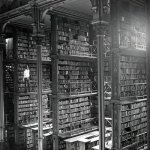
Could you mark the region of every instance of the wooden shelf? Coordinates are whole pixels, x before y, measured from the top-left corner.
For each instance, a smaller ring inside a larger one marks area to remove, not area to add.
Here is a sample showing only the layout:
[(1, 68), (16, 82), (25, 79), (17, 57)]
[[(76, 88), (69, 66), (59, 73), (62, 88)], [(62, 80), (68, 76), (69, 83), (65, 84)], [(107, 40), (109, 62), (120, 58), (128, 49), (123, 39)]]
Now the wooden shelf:
[(84, 56), (70, 55), (52, 55), (51, 57), (56, 59), (67, 60), (80, 61), (86, 61), (90, 62), (93, 61), (97, 61), (97, 57), (89, 56)]
[[(32, 128), (34, 126), (38, 126), (38, 123), (31, 123), (26, 125), (22, 125), (19, 127), (26, 128)], [(43, 124), (49, 123), (53, 121), (52, 120), (51, 118), (48, 122), (43, 122)]]
[(77, 98), (81, 97), (92, 96), (97, 95), (97, 92), (93, 93), (88, 93), (75, 95), (61, 95), (60, 93), (59, 97), (58, 95), (59, 99), (63, 99), (61, 100), (66, 99)]
[[(144, 23), (139, 20), (139, 16), (135, 13), (136, 11), (141, 12), (142, 15), (140, 17), (144, 19), (145, 17), (144, 13), (145, 11), (144, 6), (142, 10), (142, 6), (138, 4), (134, 5), (132, 2), (126, 3), (122, 2), (120, 3), (116, 2), (112, 8), (115, 12), (111, 15), (117, 18), (117, 21), (113, 21), (112, 24), (117, 28), (113, 28), (113, 33), (117, 38), (112, 41), (112, 50), (113, 48), (112, 57), (112, 79), (113, 77), (112, 84), (112, 98), (110, 103), (113, 103), (112, 107), (114, 115), (112, 119), (113, 123), (113, 148), (121, 150), (132, 149), (138, 149), (138, 142), (143, 142), (143, 137), (147, 138), (145, 135), (138, 141), (137, 137), (139, 134), (147, 131), (146, 126), (147, 126), (147, 122), (146, 118), (147, 114), (147, 105), (146, 86), (141, 84), (145, 84), (146, 80), (146, 50), (143, 49), (146, 48), (146, 35), (145, 31), (146, 27)], [(119, 8), (116, 12), (116, 6), (119, 6)], [(120, 21), (121, 16), (126, 16), (121, 19)], [(118, 47), (116, 50), (116, 43)], [(119, 34), (117, 33), (119, 28)], [(138, 30), (133, 30), (136, 28)], [(124, 9), (126, 6), (126, 10)]]
[[(60, 133), (59, 136), (60, 137), (64, 139), (77, 136), (83, 134), (94, 131), (95, 131), (99, 128), (96, 126), (92, 126), (94, 127), (89, 127), (89, 129), (80, 129), (73, 132), (76, 132), (76, 134), (71, 135), (71, 132), (67, 132), (63, 134)], [(79, 133), (79, 131), (80, 131), (80, 132)]]
[(73, 55), (75, 56), (71, 55), (58, 55), (58, 58), (61, 59), (66, 60), (70, 60), (83, 61), (89, 61), (87, 62), (92, 61), (96, 61), (97, 57), (89, 56), (79, 56)]
[(122, 148), (122, 150), (125, 150), (132, 147), (133, 146), (137, 145), (137, 142), (133, 142), (135, 143), (129, 145)]
[[(23, 95), (21, 96), (28, 95), (36, 95), (38, 93), (36, 92), (18, 92), (15, 94), (19, 95)], [(52, 91), (43, 91), (42, 94), (47, 94), (51, 95)]]
[(122, 49), (121, 47), (120, 52), (121, 55), (125, 55), (130, 56), (128, 55), (133, 56), (147, 57), (146, 56), (146, 51), (139, 50), (135, 50), (131, 48), (132, 49)]
[[(6, 59), (5, 58), (4, 63), (16, 63), (14, 62), (19, 63), (37, 63), (37, 60), (35, 59)], [(42, 60), (42, 63), (45, 64), (50, 64), (51, 62), (51, 60)]]

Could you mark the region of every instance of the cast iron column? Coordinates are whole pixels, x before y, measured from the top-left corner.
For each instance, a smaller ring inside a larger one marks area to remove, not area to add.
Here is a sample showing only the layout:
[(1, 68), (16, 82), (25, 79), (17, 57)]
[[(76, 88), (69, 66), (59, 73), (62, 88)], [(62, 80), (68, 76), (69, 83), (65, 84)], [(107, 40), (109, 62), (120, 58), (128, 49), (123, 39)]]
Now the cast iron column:
[(120, 89), (119, 85), (120, 81), (120, 74), (119, 76), (120, 68), (119, 70), (120, 60), (119, 43), (119, 16), (118, 18), (119, 12), (119, 7), (120, 3), (118, 3), (122, 0), (111, 0), (111, 30), (112, 48), (112, 96), (111, 100), (112, 104), (112, 117), (113, 125), (112, 129), (113, 133), (112, 138), (112, 149), (115, 150), (120, 150), (121, 143), (120, 136), (121, 133), (119, 132), (121, 131), (120, 126), (121, 122), (120, 121), (120, 106), (118, 102), (120, 102)]
[(109, 13), (108, 11), (109, 9), (107, 3), (108, 5), (108, 1), (106, 0), (91, 0), (93, 13), (93, 17), (92, 24), (95, 30), (96, 35), (97, 39), (97, 56), (98, 74), (98, 111), (99, 129), (99, 149), (101, 150), (105, 150), (105, 130), (104, 119), (105, 121), (104, 112), (104, 38), (106, 29), (108, 26), (108, 19), (106, 22), (107, 17)]
[(147, 50), (146, 48), (147, 52), (147, 56), (146, 54), (147, 58), (147, 136), (148, 134), (147, 139), (148, 150), (150, 149), (150, 0), (147, 0)]
[(38, 3), (37, 4), (36, 0), (33, 0), (31, 4), (32, 8), (32, 15), (34, 23), (33, 24), (33, 35), (32, 35), (36, 42), (37, 54), (37, 72), (38, 88), (37, 98), (38, 100), (38, 150), (43, 150), (43, 118), (42, 101), (42, 58), (41, 54), (42, 48), (42, 40), (44, 36), (43, 33), (43, 24), (41, 22), (41, 13)]
[(57, 15), (53, 15), (55, 14), (51, 15), (51, 23), (52, 21), (51, 27), (52, 33), (51, 31), (51, 36), (52, 42), (51, 40), (52, 50), (51, 56), (52, 60), (52, 84), (53, 82), (52, 87), (52, 103), (53, 119), (53, 149), (55, 150), (59, 150), (59, 136), (58, 138), (59, 132), (59, 100), (58, 95), (59, 97), (58, 92), (58, 65), (57, 50), (58, 52), (57, 47), (57, 36), (56, 38), (57, 34)]
[(38, 100), (38, 150), (42, 150), (43, 148), (43, 117), (42, 102), (42, 61), (41, 52), (42, 48), (41, 41), (41, 37), (37, 36), (36, 38), (37, 50), (37, 75), (38, 79), (37, 77), (38, 81), (38, 92), (37, 96)]
[(0, 149), (3, 150), (4, 142), (4, 99), (3, 84), (3, 51), (5, 48), (5, 44), (4, 37), (1, 33), (0, 36)]
[[(103, 34), (98, 32), (98, 30), (96, 30), (97, 34), (96, 32), (97, 40), (97, 54), (98, 60), (97, 58), (98, 68), (98, 107), (99, 105), (98, 109), (99, 123), (99, 149), (101, 150), (105, 150), (105, 130), (104, 121), (105, 123), (104, 118), (104, 62), (103, 64), (104, 60), (103, 49), (104, 36)], [(96, 24), (101, 28), (102, 28), (102, 24), (100, 23), (101, 24)]]

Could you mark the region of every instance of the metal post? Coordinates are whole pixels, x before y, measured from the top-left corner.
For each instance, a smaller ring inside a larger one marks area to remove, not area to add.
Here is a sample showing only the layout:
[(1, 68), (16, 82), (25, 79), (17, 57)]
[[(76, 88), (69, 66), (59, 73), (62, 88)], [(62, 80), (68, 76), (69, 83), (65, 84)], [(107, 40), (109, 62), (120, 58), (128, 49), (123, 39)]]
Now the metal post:
[(56, 36), (57, 28), (56, 30), (57, 24), (57, 17), (56, 15), (52, 15), (51, 18), (51, 22), (54, 22), (51, 25), (52, 32), (51, 35), (52, 42), (51, 40), (52, 48), (52, 83), (56, 83), (54, 84), (52, 84), (52, 102), (53, 118), (53, 149), (55, 150), (59, 150), (59, 136), (58, 138), (59, 130), (59, 109), (58, 105), (59, 107), (58, 91), (58, 85), (57, 87), (58, 81), (58, 60), (56, 56), (57, 56), (57, 48), (56, 44), (57, 44)]
[(42, 46), (37, 43), (37, 69), (38, 85), (38, 95), (37, 93), (38, 99), (38, 150), (42, 150), (43, 148), (43, 118), (42, 103), (42, 65), (41, 54)]
[(147, 66), (147, 142), (148, 148), (146, 149), (150, 149), (150, 92), (149, 94), (150, 86), (150, 30), (149, 32), (150, 26), (150, 0), (147, 0), (147, 6), (146, 4), (147, 8), (147, 56), (146, 54), (147, 58), (147, 64), (146, 62)]
[(38, 4), (37, 0), (32, 0), (31, 4), (32, 10), (33, 22), (33, 38), (34, 38), (36, 42), (37, 54), (37, 71), (38, 87), (38, 91), (37, 95), (38, 103), (38, 150), (43, 150), (43, 119), (42, 102), (42, 57), (41, 53), (42, 49), (42, 40), (44, 36), (43, 33), (44, 25), (45, 24), (41, 23), (41, 11)]
[(0, 73), (0, 149), (3, 150), (4, 142), (4, 97), (3, 93), (4, 95), (3, 88), (3, 52), (5, 45), (4, 39), (2, 35), (0, 35), (0, 70), (1, 68)]
[(105, 9), (106, 10), (104, 13), (104, 3), (107, 1), (103, 0), (91, 0), (92, 7), (93, 13), (93, 19), (92, 24), (95, 30), (95, 31), (97, 38), (97, 57), (98, 75), (98, 109), (99, 131), (99, 149), (101, 150), (105, 150), (105, 127), (104, 123), (105, 119), (104, 114), (104, 60), (104, 41), (105, 31), (106, 31), (108, 26), (108, 22), (106, 20), (108, 11)]
[(104, 118), (104, 71), (103, 54), (103, 41), (104, 35), (97, 35), (97, 50), (98, 56), (97, 54), (98, 59), (97, 57), (98, 61), (97, 59), (98, 65), (98, 107), (99, 105), (98, 109), (99, 119), (98, 117), (99, 121), (99, 149), (101, 150), (105, 150), (105, 135)]

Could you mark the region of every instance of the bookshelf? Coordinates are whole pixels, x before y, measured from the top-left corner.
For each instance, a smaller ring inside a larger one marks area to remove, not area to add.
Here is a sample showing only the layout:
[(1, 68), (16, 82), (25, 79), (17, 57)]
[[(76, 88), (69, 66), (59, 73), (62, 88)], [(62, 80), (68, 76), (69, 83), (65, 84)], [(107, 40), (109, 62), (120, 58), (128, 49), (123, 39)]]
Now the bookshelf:
[(145, 57), (137, 56), (121, 55), (120, 62), (120, 96), (121, 98), (126, 97), (138, 97), (146, 95), (146, 72)]
[[(116, 135), (120, 136), (120, 138), (118, 142), (118, 145), (119, 149), (127, 149), (129, 148), (138, 149), (141, 142), (142, 138), (139, 138), (140, 134), (144, 135), (143, 138), (146, 139), (147, 129), (147, 101), (146, 86), (147, 88), (146, 79), (146, 69), (145, 52), (137, 51), (136, 54), (137, 55), (127, 50), (125, 51), (120, 51), (118, 58), (119, 68), (119, 77), (117, 81), (112, 81), (114, 85), (115, 83), (113, 82), (118, 82), (119, 98), (120, 99), (113, 99), (112, 101), (113, 113), (113, 124), (115, 124), (115, 126), (113, 130), (114, 134), (114, 139)], [(113, 86), (112, 87), (113, 92), (112, 93), (114, 97), (114, 93)], [(115, 119), (120, 120), (115, 123)], [(146, 141), (145, 139), (144, 145), (146, 145)]]
[[(68, 137), (72, 137), (77, 135), (86, 133), (97, 129), (97, 122), (93, 121), (97, 118), (97, 115), (93, 114), (91, 110), (94, 104), (97, 100), (97, 87), (96, 80), (97, 73), (95, 65), (96, 61), (96, 48), (89, 42), (90, 24), (83, 21), (76, 21), (76, 20), (59, 17), (55, 17), (56, 21), (52, 26), (56, 30), (46, 31), (42, 43), (42, 91), (43, 113), (43, 127), (46, 123), (50, 128), (50, 129), (43, 128), (44, 144), (44, 149), (52, 148), (53, 138), (57, 130), (59, 138), (59, 149), (65, 149), (66, 145), (64, 139)], [(8, 137), (12, 137), (12, 143), (14, 142), (18, 148), (22, 148), (30, 150), (37, 147), (37, 136), (38, 126), (37, 122), (38, 120), (37, 81), (37, 55), (36, 44), (29, 29), (17, 27), (12, 30), (12, 36), (8, 37), (7, 42), (7, 47), (4, 53), (4, 85), (6, 110), (5, 114), (5, 118), (8, 125), (7, 130)], [(51, 32), (56, 32), (55, 34), (51, 34)], [(50, 119), (54, 117), (54, 121)]]
[[(137, 2), (126, 1), (118, 2), (113, 1), (112, 6), (113, 12), (112, 16), (118, 21), (112, 20), (112, 34), (115, 38), (112, 42), (112, 50), (113, 48), (112, 57), (112, 101), (111, 99), (113, 109), (112, 113), (113, 119), (113, 149), (117, 149), (124, 150), (131, 149), (135, 150), (140, 149), (147, 149), (147, 98), (146, 65), (146, 24), (144, 23), (146, 18), (145, 9), (145, 4), (141, 4)], [(114, 8), (118, 5), (118, 9)]]
[[(45, 35), (42, 42), (42, 87), (43, 117), (43, 125), (46, 124), (51, 125), (53, 121), (53, 136), (51, 127), (50, 131), (43, 128), (44, 143), (49, 144), (44, 146), (46, 150), (49, 147), (53, 148), (54, 138), (55, 135), (59, 136), (59, 149), (65, 149), (66, 145), (64, 141), (67, 137), (72, 137), (89, 132), (97, 130), (98, 118), (98, 111), (96, 106), (97, 104), (97, 57), (97, 51), (96, 46), (93, 46), (90, 38), (91, 26), (89, 22), (81, 21), (63, 17), (52, 17), (52, 22), (53, 22), (51, 31), (45, 31)], [(4, 77), (5, 81), (5, 98), (8, 105), (6, 106), (11, 106), (5, 113), (8, 124), (10, 123), (11, 128), (8, 127), (8, 136), (12, 136), (16, 146), (22, 148), (30, 150), (33, 148), (37, 148), (37, 123), (38, 119), (37, 82), (37, 55), (36, 44), (29, 29), (14, 27), (14, 34), (7, 40), (9, 44), (8, 45), (4, 55), (4, 65), (5, 73)], [(105, 68), (106, 76), (110, 76), (110, 63), (108, 59), (105, 59)], [(108, 50), (107, 43), (106, 46), (106, 51)], [(26, 71), (28, 75), (24, 75)], [(52, 116), (54, 120), (51, 120)], [(15, 133), (12, 132), (14, 129)]]
[(57, 84), (52, 86), (53, 110), (59, 110), (53, 113), (53, 118), (55, 118), (53, 124), (55, 129), (53, 138), (57, 138), (58, 143), (62, 143), (59, 147), (60, 150), (64, 149), (64, 145), (62, 141), (67, 138), (75, 136), (98, 129), (93, 123), (96, 116), (93, 115), (91, 110), (93, 101), (97, 101), (97, 97), (94, 95), (97, 95), (96, 78), (96, 68), (94, 64), (96, 61), (96, 48), (90, 44), (90, 26), (88, 22), (78, 21), (60, 16), (52, 16), (51, 18), (53, 23), (51, 28), (52, 28), (52, 40), (53, 38), (52, 45), (52, 71), (53, 69), (52, 81)]
[[(50, 35), (46, 36), (43, 42), (42, 58), (43, 60), (43, 97), (44, 117), (44, 121), (50, 118), (51, 111), (49, 109), (52, 100), (53, 111), (55, 109), (54, 118), (54, 135), (61, 135), (62, 137), (73, 136), (76, 134), (86, 132), (89, 127), (93, 122), (97, 115), (93, 111), (96, 105), (97, 97), (97, 87), (95, 83), (95, 78), (91, 78), (92, 74), (96, 75), (93, 65), (96, 61), (96, 49), (89, 44), (89, 25), (85, 23), (61, 17), (53, 23), (55, 30), (51, 30), (54, 32), (52, 42), (52, 57), (49, 57), (51, 48), (50, 47), (49, 40)], [(113, 50), (117, 49), (113, 57), (113, 74), (114, 80), (112, 84), (113, 109), (117, 111), (113, 112), (114, 117), (114, 130), (116, 137), (120, 137), (120, 122), (125, 125), (125, 120), (132, 122), (128, 116), (117, 116), (124, 110), (124, 106), (138, 103), (141, 105), (146, 99), (146, 81), (145, 72), (146, 68), (145, 63), (145, 52), (140, 53), (136, 51), (133, 52), (134, 49), (142, 51), (145, 50), (145, 21), (143, 15), (143, 5), (139, 7), (139, 3), (145, 3), (138, 0), (138, 5), (135, 0), (131, 1), (125, 0), (122, 4), (119, 21), (114, 17), (115, 22), (117, 22), (116, 31), (119, 36), (118, 38), (114, 32), (112, 40), (116, 40), (117, 42), (113, 42)], [(5, 75), (5, 104), (9, 104), (6, 110), (5, 115), (6, 122), (8, 126), (8, 136), (13, 137), (18, 131), (18, 135), (23, 135), (24, 130), (21, 130), (20, 127), (36, 123), (37, 119), (36, 112), (37, 114), (37, 103), (36, 96), (37, 90), (36, 75), (36, 45), (29, 32), (21, 32), (17, 30), (15, 38), (12, 40), (18, 45), (13, 45), (13, 48), (9, 47), (6, 52), (4, 63)], [(146, 149), (146, 143), (143, 143), (142, 139), (146, 139), (146, 133), (138, 130), (139, 134), (136, 135), (138, 149)], [(22, 73), (26, 68), (28, 66), (32, 75), (30, 75), (30, 87), (28, 87), (29, 83), (25, 83), (22, 81), (23, 75)], [(50, 61), (52, 59), (53, 77), (52, 77), (55, 84), (52, 85), (53, 92), (51, 97), (50, 76)], [(108, 68), (109, 68), (107, 60), (105, 62), (105, 73), (109, 76)], [(60, 146), (60, 149), (65, 149), (65, 145), (62, 139)], [(114, 146), (118, 147), (115, 143), (120, 143), (114, 137)], [(118, 105), (118, 101), (126, 101), (126, 100), (130, 101), (125, 104), (121, 102)], [(88, 128), (84, 129), (82, 128), (83, 124), (87, 124)], [(29, 140), (31, 140), (30, 146), (32, 146), (32, 139), (29, 135)], [(125, 54), (121, 54), (128, 49), (129, 51)], [(145, 109), (144, 104), (139, 110)], [(86, 103), (86, 105), (83, 109), (82, 103)], [(131, 3), (135, 3), (135, 7), (131, 6)], [(30, 136), (30, 130), (26, 131)], [(77, 124), (70, 124), (73, 122), (77, 122)], [(83, 115), (79, 119), (79, 114)], [(16, 125), (20, 129), (16, 130)], [(8, 41), (12, 42), (11, 37)], [(145, 115), (143, 112), (139, 115)], [(115, 123), (117, 119), (119, 124)], [(114, 8), (118, 8), (117, 4)], [(29, 110), (31, 106), (33, 110)], [(142, 121), (137, 122), (142, 124)], [(118, 28), (118, 21), (120, 25)], [(13, 132), (15, 128), (16, 133)], [(119, 41), (118, 45), (115, 44)]]
[(128, 102), (121, 105), (121, 145), (122, 149), (125, 149), (131, 145), (135, 145), (134, 149), (135, 148), (140, 149), (140, 146), (144, 146), (142, 145), (146, 144), (147, 128), (147, 99), (141, 99), (134, 102)]
[[(5, 72), (4, 77), (4, 92), (6, 96), (5, 98), (6, 102), (6, 107), (5, 118), (8, 125), (8, 136), (11, 136), (16, 145), (17, 148), (23, 148), (29, 150), (35, 148), (35, 142), (37, 137), (33, 135), (34, 130), (32, 129), (38, 128), (38, 112), (37, 89), (37, 57), (36, 44), (29, 29), (17, 27), (15, 28), (11, 37), (6, 40), (6, 43), (8, 40), (8, 50), (7, 47), (4, 56), (5, 59), (4, 64), (4, 68)], [(52, 127), (52, 111), (51, 106), (52, 108), (51, 101), (51, 70), (50, 47), (50, 31), (45, 31), (45, 36), (42, 42), (42, 97), (43, 117), (43, 125)], [(47, 130), (47, 134), (48, 133), (53, 131)], [(16, 132), (12, 133), (11, 129), (12, 129)], [(45, 127), (43, 130), (45, 131)]]

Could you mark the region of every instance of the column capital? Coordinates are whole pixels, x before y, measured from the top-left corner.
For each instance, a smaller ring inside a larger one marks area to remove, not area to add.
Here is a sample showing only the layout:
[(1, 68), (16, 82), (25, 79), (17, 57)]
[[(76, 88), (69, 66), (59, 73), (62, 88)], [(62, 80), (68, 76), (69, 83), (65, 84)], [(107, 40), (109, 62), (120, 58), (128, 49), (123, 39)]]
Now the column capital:
[(103, 21), (101, 22), (106, 22), (108, 23), (110, 19), (110, 0), (90, 0), (92, 5), (93, 17), (92, 24), (94, 24), (96, 22)]
[(93, 15), (93, 19), (91, 24), (92, 24), (97, 36), (101, 36), (106, 35), (106, 31), (109, 29), (107, 29), (109, 24), (109, 19), (108, 19), (110, 15), (110, 0), (90, 0), (92, 5)]

